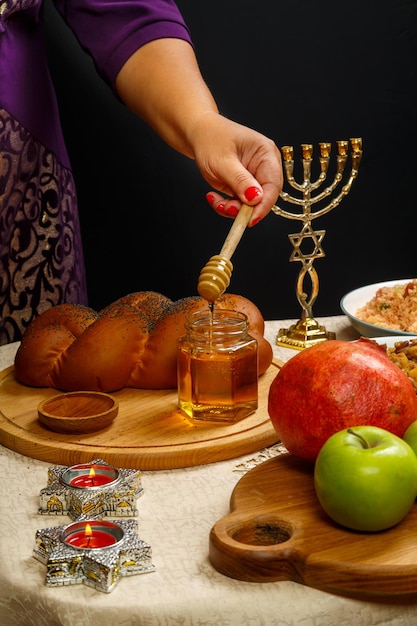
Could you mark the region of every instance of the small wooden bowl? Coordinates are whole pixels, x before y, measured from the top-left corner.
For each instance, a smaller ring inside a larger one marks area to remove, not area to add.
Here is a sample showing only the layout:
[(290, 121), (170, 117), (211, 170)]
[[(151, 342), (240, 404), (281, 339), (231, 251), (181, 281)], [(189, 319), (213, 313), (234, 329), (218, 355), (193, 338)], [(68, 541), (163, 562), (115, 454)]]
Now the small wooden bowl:
[(60, 394), (41, 402), (38, 406), (38, 414), (39, 420), (43, 425), (56, 432), (69, 434), (80, 433), (89, 433), (104, 429), (109, 426), (118, 413), (118, 402), (112, 395), (100, 392), (84, 391), (77, 391)]

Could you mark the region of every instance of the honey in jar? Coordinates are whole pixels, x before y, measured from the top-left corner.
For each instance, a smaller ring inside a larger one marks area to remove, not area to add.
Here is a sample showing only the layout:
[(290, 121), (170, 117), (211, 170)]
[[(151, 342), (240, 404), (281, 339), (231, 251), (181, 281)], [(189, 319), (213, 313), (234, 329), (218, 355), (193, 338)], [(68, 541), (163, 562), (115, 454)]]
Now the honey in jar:
[(186, 335), (178, 340), (178, 389), (179, 407), (187, 416), (195, 420), (222, 422), (235, 422), (246, 417), (258, 408), (258, 352), (257, 341), (248, 334), (248, 321), (245, 314), (234, 311), (213, 309), (193, 313), (186, 321)]

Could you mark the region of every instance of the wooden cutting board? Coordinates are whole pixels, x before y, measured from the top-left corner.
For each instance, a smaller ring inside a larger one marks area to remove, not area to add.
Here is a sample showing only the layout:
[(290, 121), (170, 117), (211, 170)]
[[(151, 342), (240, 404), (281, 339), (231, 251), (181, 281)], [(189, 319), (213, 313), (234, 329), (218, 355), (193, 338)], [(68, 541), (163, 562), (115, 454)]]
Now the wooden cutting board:
[(177, 407), (177, 392), (172, 390), (143, 390), (126, 388), (113, 394), (119, 400), (119, 413), (110, 426), (104, 430), (90, 434), (72, 435), (53, 433), (38, 421), (37, 406), (43, 400), (59, 393), (56, 389), (26, 387), (16, 380), (13, 366), (0, 372), (0, 443), (9, 448), (30, 457), (56, 464), (69, 465), (101, 458), (116, 467), (150, 470), (169, 469), (199, 465), (234, 458), (244, 454), (253, 452), (277, 442), (277, 436), (269, 419), (267, 405), (269, 387), (281, 364), (275, 361), (259, 380), (259, 406), (255, 413), (234, 424), (211, 424), (194, 422), (183, 415)]
[(209, 551), (211, 563), (219, 572), (236, 579), (254, 582), (265, 582), (289, 580), (327, 591), (352, 596), (409, 596), (417, 593), (417, 504), (397, 527), (378, 533), (363, 533), (346, 530), (331, 521), (323, 511), (315, 495), (312, 466), (288, 454), (267, 461), (251, 470), (239, 481), (231, 496), (231, 512), (216, 523), (210, 532)]

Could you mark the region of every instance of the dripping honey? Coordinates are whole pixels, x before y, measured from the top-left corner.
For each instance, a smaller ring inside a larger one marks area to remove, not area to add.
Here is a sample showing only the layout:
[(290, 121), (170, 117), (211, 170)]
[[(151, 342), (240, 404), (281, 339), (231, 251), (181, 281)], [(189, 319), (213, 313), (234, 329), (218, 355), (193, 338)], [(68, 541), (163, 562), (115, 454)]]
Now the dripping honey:
[(200, 311), (191, 315), (186, 324), (186, 335), (178, 341), (178, 393), (180, 409), (189, 417), (198, 420), (226, 422), (234, 422), (244, 418), (256, 410), (258, 403), (258, 359), (257, 342), (248, 333), (248, 323), (245, 315), (234, 311), (218, 310), (211, 307), (209, 311)]

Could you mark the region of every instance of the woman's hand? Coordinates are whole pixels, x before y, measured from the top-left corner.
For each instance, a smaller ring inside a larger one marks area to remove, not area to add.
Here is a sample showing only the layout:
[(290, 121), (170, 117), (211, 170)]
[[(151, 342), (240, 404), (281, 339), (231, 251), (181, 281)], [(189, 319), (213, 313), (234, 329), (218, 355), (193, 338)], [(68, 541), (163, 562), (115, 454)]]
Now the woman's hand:
[[(234, 218), (237, 214), (243, 202), (255, 207), (249, 227), (255, 225), (267, 214), (275, 203), (281, 191), (283, 179), (280, 153), (274, 142), (257, 132), (223, 117), (214, 111), (203, 114), (190, 138), (196, 162), (203, 177), (216, 191), (209, 192), (206, 197), (213, 209), (221, 215)], [(220, 194), (226, 194), (227, 198)]]

